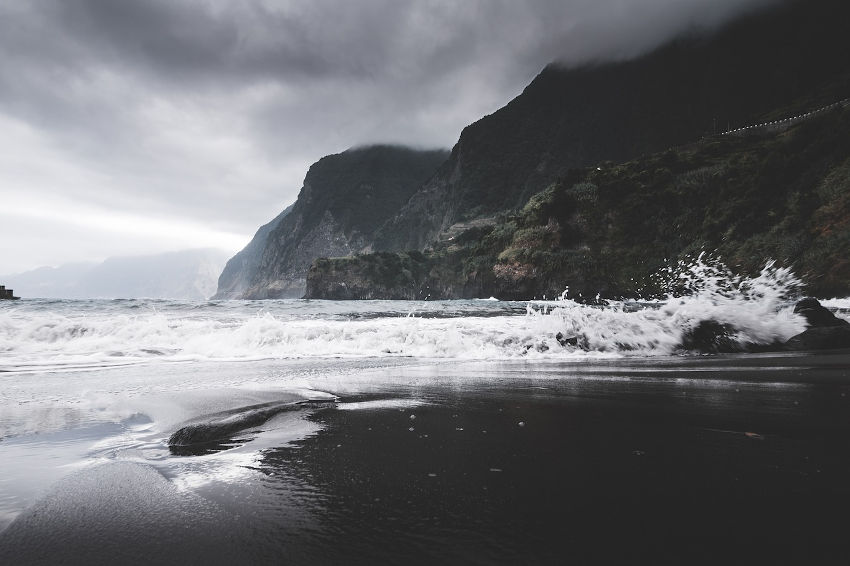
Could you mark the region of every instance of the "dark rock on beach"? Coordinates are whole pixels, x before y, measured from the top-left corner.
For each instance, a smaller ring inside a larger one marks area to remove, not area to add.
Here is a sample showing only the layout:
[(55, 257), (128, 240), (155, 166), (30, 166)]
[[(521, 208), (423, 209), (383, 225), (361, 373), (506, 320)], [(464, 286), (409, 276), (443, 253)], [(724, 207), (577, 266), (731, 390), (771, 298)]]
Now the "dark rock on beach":
[(723, 324), (713, 320), (702, 320), (696, 327), (685, 333), (680, 347), (684, 350), (706, 353), (735, 353), (744, 351), (743, 346), (734, 339), (734, 327), (728, 324)]
[(807, 297), (798, 302), (795, 307), (794, 312), (803, 316), (806, 320), (809, 328), (815, 328), (845, 326), (850, 326), (846, 320), (838, 318), (829, 310), (821, 305), (817, 299), (811, 297)]
[(793, 337), (786, 342), (786, 349), (793, 351), (801, 351), (822, 350), (850, 348), (850, 325), (829, 327), (811, 328)]
[(168, 441), (170, 452), (175, 455), (201, 455), (229, 448), (236, 440), (236, 436), (252, 428), (260, 426), (273, 417), (283, 412), (329, 405), (331, 401), (322, 401), (307, 400), (294, 402), (272, 403), (244, 407), (237, 410), (211, 416), (205, 420), (184, 426), (172, 434)]
[(806, 318), (808, 329), (786, 341), (785, 348), (792, 351), (821, 350), (850, 348), (850, 323), (837, 317), (830, 311), (824, 307), (815, 298), (805, 298), (796, 304), (794, 311)]

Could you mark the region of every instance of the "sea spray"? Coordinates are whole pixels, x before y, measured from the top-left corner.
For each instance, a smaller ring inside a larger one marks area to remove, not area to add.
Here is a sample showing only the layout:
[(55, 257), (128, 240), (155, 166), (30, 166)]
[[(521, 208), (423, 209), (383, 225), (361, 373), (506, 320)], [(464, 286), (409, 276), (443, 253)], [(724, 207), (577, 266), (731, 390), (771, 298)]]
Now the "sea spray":
[[(580, 305), (563, 296), (554, 304), (563, 304), (548, 311), (544, 309), (530, 312), (561, 318), (563, 324), (562, 335), (575, 337), (576, 344), (589, 351), (630, 352), (634, 354), (670, 354), (681, 348), (684, 337), (704, 321), (712, 321), (731, 330), (732, 340), (742, 345), (766, 345), (784, 341), (805, 329), (804, 320), (793, 312), (794, 301), (799, 297), (802, 283), (790, 269), (777, 267), (770, 261), (756, 278), (737, 275), (721, 262), (709, 260), (701, 253), (695, 261), (680, 263), (677, 267), (659, 275), (666, 278), (670, 294), (662, 301), (604, 301), (600, 308)], [(635, 310), (636, 303), (644, 308)]]
[(728, 327), (736, 343), (760, 345), (782, 342), (805, 329), (803, 319), (793, 313), (793, 302), (799, 295), (800, 282), (790, 270), (769, 264), (755, 277), (738, 276), (720, 263), (699, 259), (667, 274), (675, 279), (679, 295), (648, 301), (601, 301), (595, 305), (580, 304), (564, 296), (548, 302), (455, 301), (421, 301), (416, 303), (393, 301), (240, 301), (201, 303), (157, 301), (52, 301), (48, 304), (34, 300), (17, 302), (14, 307), (0, 307), (0, 371), (14, 372), (183, 361), (313, 358), (412, 357), (434, 359), (566, 359), (590, 356), (638, 356), (669, 355), (680, 351), (684, 336), (706, 319)]

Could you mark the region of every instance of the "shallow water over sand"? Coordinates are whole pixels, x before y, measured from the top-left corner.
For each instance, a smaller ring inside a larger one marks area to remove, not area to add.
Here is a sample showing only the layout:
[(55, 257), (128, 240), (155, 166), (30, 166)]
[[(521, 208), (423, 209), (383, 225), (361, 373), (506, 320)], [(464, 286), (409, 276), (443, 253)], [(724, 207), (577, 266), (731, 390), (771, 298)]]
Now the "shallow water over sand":
[[(267, 302), (83, 301), (22, 300), (0, 306), (0, 563), (170, 563), (505, 563), (751, 563), (791, 557), (803, 562), (828, 562), (843, 556), (843, 524), (826, 518), (850, 505), (850, 399), (850, 355), (846, 353), (701, 356), (679, 351), (683, 335), (705, 318), (733, 326), (741, 343), (771, 344), (803, 330), (785, 274), (774, 272), (730, 286), (703, 273), (691, 296), (659, 302), (613, 302), (589, 307), (568, 300), (509, 303), (494, 301), (394, 302), (271, 301)], [(830, 306), (847, 317), (839, 300)]]
[[(579, 562), (726, 563), (780, 560), (827, 562), (847, 557), (843, 523), (830, 517), (849, 503), (850, 441), (850, 355), (703, 356), (571, 361), (427, 361), (399, 358), (203, 362), (3, 376), (2, 424), (7, 432), (0, 444), (4, 472), (0, 492), (4, 532), (0, 536), (0, 555), (4, 561), (50, 563), (61, 555), (72, 563), (184, 563), (191, 560), (215, 563), (458, 563)], [(282, 413), (223, 439), (214, 449), (181, 456), (168, 449), (167, 438), (181, 426), (266, 403), (333, 396), (335, 404)]]

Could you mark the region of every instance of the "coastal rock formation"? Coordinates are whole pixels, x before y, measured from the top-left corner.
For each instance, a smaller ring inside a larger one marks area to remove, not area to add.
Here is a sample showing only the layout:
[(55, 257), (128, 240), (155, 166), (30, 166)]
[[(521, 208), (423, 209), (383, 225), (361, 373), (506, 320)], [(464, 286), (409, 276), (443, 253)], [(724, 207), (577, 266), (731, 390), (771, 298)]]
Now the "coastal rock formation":
[(676, 290), (677, 280), (659, 276), (683, 261), (710, 249), (743, 274), (757, 274), (771, 258), (803, 275), (810, 293), (822, 296), (850, 295), (850, 265), (846, 257), (850, 236), (850, 109), (838, 109), (780, 132), (746, 137), (717, 136), (621, 164), (603, 163), (596, 167), (573, 170), (531, 198), (519, 212), (503, 213), (490, 224), (471, 227), (448, 240), (436, 242), (426, 252), (399, 254), (404, 268), (390, 278), (378, 267), (394, 263), (389, 257), (364, 255), (341, 262), (333, 259), (317, 262), (308, 275), (308, 298), (330, 298), (330, 286), (356, 283), (357, 296), (392, 297), (418, 292), (417, 298), (470, 298), (494, 296), (505, 300), (556, 297), (569, 285), (571, 298), (652, 298)]
[(740, 126), (772, 120), (781, 109), (780, 117), (799, 114), (802, 109), (817, 108), (848, 96), (850, 85), (850, 60), (834, 57), (850, 50), (850, 37), (843, 22), (850, 16), (848, 5), (832, 0), (796, 0), (748, 16), (711, 36), (690, 34), (637, 59), (572, 68), (548, 65), (519, 96), (501, 109), (464, 129), (447, 162), (377, 234), (377, 246), (386, 250), (424, 250), (457, 223), (519, 208), (532, 196), (574, 168), (595, 165), (604, 161), (621, 162)]
[[(308, 267), (316, 258), (346, 256), (375, 249), (374, 237), (376, 229), (399, 210), (415, 191), (429, 178), (449, 154), (443, 150), (426, 151), (394, 146), (372, 146), (353, 149), (323, 158), (310, 167), (298, 198), (290, 212), (268, 231), (262, 250), (256, 262), (256, 268), (242, 294), (230, 291), (230, 287), (219, 288), (219, 294), (248, 299), (283, 298), (299, 298), (304, 294)], [(223, 274), (225, 286), (230, 280)]]
[(294, 204), (289, 206), (268, 223), (260, 227), (248, 245), (227, 261), (224, 269), (218, 279), (217, 291), (211, 299), (232, 299), (240, 297), (248, 288), (257, 274), (262, 256), (267, 244), (268, 236), (293, 209)]
[[(779, 4), (746, 17), (714, 35), (682, 38), (638, 59), (571, 69), (549, 66), (508, 106), (466, 128), (445, 164), (375, 236), (375, 249), (422, 252), (420, 256), (402, 252), (396, 263), (408, 265), (391, 277), (380, 267), (394, 262), (385, 256), (322, 261), (309, 270), (307, 297), (365, 297), (468, 298), (494, 296), (508, 300), (558, 296), (568, 285), (573, 298), (649, 297), (666, 292), (669, 282), (659, 279), (658, 272), (709, 249), (745, 274), (757, 273), (771, 259), (795, 268), (814, 294), (834, 296), (850, 294), (850, 266), (845, 251), (850, 245), (850, 109), (832, 102), (846, 99), (850, 89), (850, 60), (837, 61), (833, 53), (850, 51), (850, 37), (840, 23), (850, 12), (850, 5), (832, 0), (795, 1)], [(783, 123), (783, 129), (752, 128), (747, 136), (723, 135), (723, 130), (790, 117), (808, 116)]]
[(249, 429), (260, 426), (273, 417), (283, 412), (305, 409), (336, 406), (334, 400), (321, 399), (286, 402), (268, 403), (245, 407), (211, 416), (198, 422), (181, 427), (169, 437), (168, 444), (171, 453), (177, 455), (202, 455), (231, 447), (236, 442), (235, 436)]
[(850, 322), (839, 318), (828, 309), (822, 306), (818, 300), (812, 297), (807, 297), (796, 303), (794, 312), (802, 316), (806, 319), (808, 328), (822, 328), (850, 326)]
[(808, 327), (806, 331), (793, 337), (786, 342), (785, 349), (793, 351), (800, 351), (838, 349), (850, 348), (850, 322), (837, 317), (830, 311), (824, 307), (815, 298), (804, 298), (795, 307), (795, 312), (800, 314), (806, 318)]
[(684, 350), (710, 354), (721, 353), (736, 353), (745, 351), (744, 347), (734, 339), (735, 329), (729, 324), (723, 324), (713, 320), (702, 320), (696, 327), (685, 333), (680, 348)]

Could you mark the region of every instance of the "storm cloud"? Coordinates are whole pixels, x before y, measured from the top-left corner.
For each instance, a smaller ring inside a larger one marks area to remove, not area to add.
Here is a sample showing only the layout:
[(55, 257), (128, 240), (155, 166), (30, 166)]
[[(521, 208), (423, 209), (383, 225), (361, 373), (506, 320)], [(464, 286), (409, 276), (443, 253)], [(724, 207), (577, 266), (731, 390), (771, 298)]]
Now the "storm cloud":
[(215, 2), (210, 0), (7, 0), (0, 3), (0, 223), (0, 275), (44, 265), (193, 247), (241, 248), (257, 228), (295, 199), (308, 165), (324, 155), (367, 143), (400, 143), (422, 147), (451, 147), (464, 126), (508, 103), (548, 63), (556, 60), (568, 65), (633, 57), (685, 31), (712, 29), (745, 10), (757, 8), (774, 0), (546, 0), (527, 2), (471, 0), (458, 1), (344, 0)]

